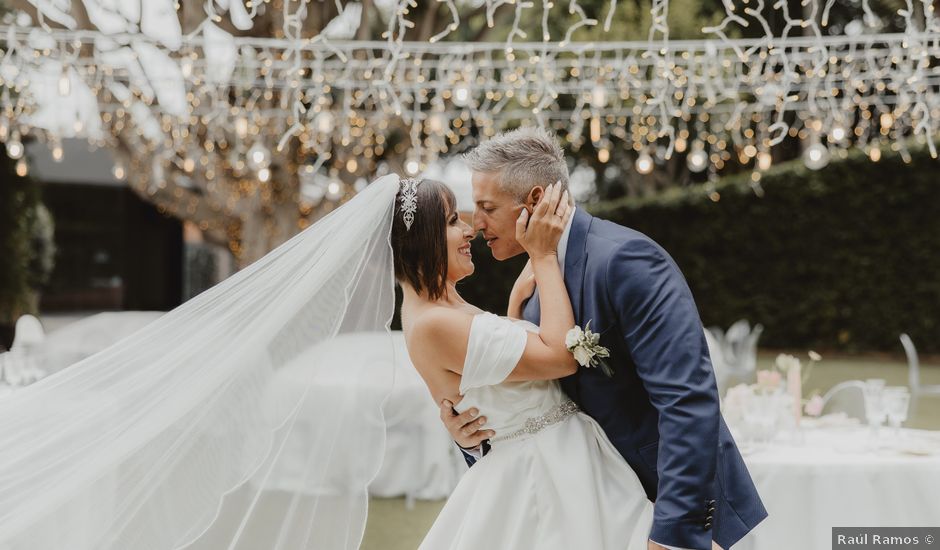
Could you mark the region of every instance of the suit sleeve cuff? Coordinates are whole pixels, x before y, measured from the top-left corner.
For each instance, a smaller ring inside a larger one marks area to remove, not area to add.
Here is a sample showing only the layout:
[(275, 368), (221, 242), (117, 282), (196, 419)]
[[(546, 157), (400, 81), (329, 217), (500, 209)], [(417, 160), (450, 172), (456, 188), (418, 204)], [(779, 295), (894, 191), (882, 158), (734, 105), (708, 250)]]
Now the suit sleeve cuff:
[(662, 546), (668, 550), (690, 550), (690, 549), (673, 546), (664, 544), (652, 539), (649, 539), (653, 542)]
[(478, 461), (483, 458), (482, 444), (469, 449), (461, 447), (462, 452), (470, 456)]
[(673, 548), (697, 550), (710, 550), (712, 546), (712, 538), (713, 532), (710, 524), (696, 519), (674, 519), (670, 520), (655, 520), (648, 539), (668, 548)]

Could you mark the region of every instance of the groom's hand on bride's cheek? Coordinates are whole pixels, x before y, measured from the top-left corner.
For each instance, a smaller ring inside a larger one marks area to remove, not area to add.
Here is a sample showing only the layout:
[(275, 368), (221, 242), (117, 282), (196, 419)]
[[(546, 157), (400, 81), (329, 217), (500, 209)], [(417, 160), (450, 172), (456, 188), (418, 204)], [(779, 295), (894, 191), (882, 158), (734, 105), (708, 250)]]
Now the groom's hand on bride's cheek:
[(495, 436), (495, 431), (482, 429), (487, 418), (479, 416), (479, 411), (475, 408), (471, 408), (458, 415), (453, 408), (453, 403), (447, 400), (443, 400), (440, 404), (440, 417), (451, 436), (459, 446), (470, 449), (477, 447), (485, 440)]

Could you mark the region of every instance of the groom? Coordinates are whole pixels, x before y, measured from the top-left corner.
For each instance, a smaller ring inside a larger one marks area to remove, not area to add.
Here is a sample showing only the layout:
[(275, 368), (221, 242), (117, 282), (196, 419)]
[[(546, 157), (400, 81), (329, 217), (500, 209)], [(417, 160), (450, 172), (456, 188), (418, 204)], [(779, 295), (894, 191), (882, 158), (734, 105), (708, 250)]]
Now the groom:
[[(690, 291), (673, 259), (647, 236), (576, 209), (558, 245), (558, 257), (578, 325), (601, 334), (601, 344), (610, 350), (611, 378), (597, 368), (584, 368), (559, 382), (567, 395), (600, 424), (615, 447), (634, 470), (655, 506), (649, 548), (708, 550), (714, 545), (727, 550), (768, 515), (720, 412), (716, 385), (701, 322)], [(559, 180), (567, 190), (568, 171), (563, 152), (552, 135), (543, 129), (526, 127), (492, 138), (464, 156), (473, 171), (474, 228), (482, 232), (496, 260), (505, 260), (524, 252), (515, 238), (515, 223), (522, 209), (535, 206), (547, 186)], [(489, 449), (485, 440), (493, 435), (474, 415), (487, 412), (471, 410), (457, 416), (446, 400), (441, 409), (442, 419), (471, 465)], [(524, 306), (524, 318), (538, 325), (540, 314), (538, 290)]]

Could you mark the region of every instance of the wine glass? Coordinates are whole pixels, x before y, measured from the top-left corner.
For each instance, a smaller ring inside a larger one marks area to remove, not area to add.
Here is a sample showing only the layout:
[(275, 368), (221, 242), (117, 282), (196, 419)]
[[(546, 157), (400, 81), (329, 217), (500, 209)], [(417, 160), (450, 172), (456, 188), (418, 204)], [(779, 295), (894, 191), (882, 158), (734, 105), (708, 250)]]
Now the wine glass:
[(867, 423), (871, 426), (873, 435), (877, 435), (878, 429), (886, 421), (886, 412), (884, 404), (884, 390), (886, 382), (884, 379), (867, 379), (864, 383), (863, 391), (865, 412)]
[(895, 439), (900, 438), (900, 430), (901, 424), (907, 420), (909, 411), (910, 397), (909, 390), (905, 387), (899, 385), (894, 387), (888, 387), (884, 389), (884, 404), (888, 421), (892, 427)]

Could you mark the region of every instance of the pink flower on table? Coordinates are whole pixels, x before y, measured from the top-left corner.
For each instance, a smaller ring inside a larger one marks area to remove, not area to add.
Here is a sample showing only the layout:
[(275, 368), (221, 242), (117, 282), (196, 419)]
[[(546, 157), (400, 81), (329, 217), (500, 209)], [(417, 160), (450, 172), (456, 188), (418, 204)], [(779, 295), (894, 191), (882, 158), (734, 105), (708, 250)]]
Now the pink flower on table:
[(808, 401), (804, 407), (804, 412), (809, 416), (815, 417), (819, 416), (822, 412), (824, 404), (823, 398), (819, 395), (815, 393)]
[(767, 389), (775, 389), (780, 386), (782, 379), (780, 372), (767, 370), (762, 370), (757, 372), (757, 385), (762, 388)]

